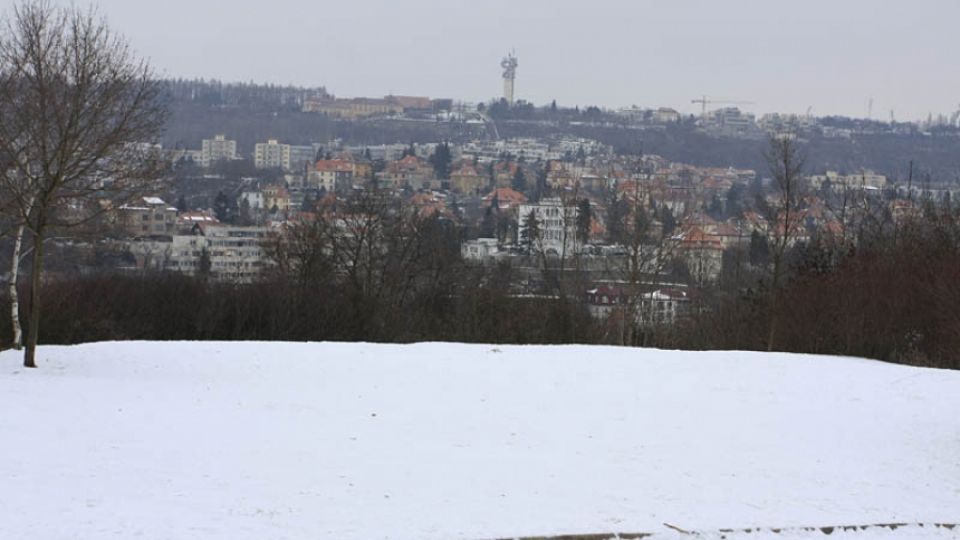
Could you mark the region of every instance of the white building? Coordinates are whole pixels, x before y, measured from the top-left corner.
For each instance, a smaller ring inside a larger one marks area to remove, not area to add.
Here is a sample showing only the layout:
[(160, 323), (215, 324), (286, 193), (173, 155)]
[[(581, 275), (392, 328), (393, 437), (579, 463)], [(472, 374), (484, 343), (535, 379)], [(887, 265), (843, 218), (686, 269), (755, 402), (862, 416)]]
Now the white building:
[[(518, 208), (518, 236), (522, 244), (527, 237), (532, 250), (540, 251), (553, 256), (568, 256), (576, 252), (580, 248), (576, 236), (577, 206), (573, 204), (565, 205), (561, 198), (546, 198), (537, 203), (520, 204)], [(531, 212), (535, 218), (539, 231), (539, 235), (532, 235), (528, 231)]]
[(689, 312), (690, 296), (685, 287), (674, 285), (650, 285), (644, 284), (639, 286), (636, 295), (631, 302), (630, 287), (619, 285), (603, 285), (586, 292), (586, 303), (592, 316), (600, 320), (609, 320), (613, 315), (625, 320), (627, 313), (632, 311), (632, 317), (637, 325), (645, 326), (672, 325)]
[(505, 253), (499, 249), (498, 239), (494, 238), (477, 238), (479, 239), (466, 241), (461, 246), (461, 254), (463, 259), (471, 261), (487, 261), (494, 260)]
[(121, 227), (125, 234), (133, 237), (174, 234), (177, 217), (177, 209), (169, 205), (162, 199), (155, 197), (142, 197), (137, 200), (120, 207), (118, 216)]
[(211, 278), (222, 281), (247, 282), (255, 280), (261, 273), (264, 263), (262, 244), (269, 236), (269, 229), (262, 227), (246, 227), (218, 224), (196, 227), (196, 234), (171, 236), (159, 238), (131, 240), (123, 243), (137, 261), (138, 267), (148, 270), (179, 272), (194, 275), (201, 273), (206, 265)]
[(822, 175), (813, 175), (809, 177), (810, 187), (814, 189), (821, 189), (827, 182), (834, 189), (855, 189), (878, 190), (885, 188), (887, 183), (886, 177), (871, 171), (863, 171), (859, 173), (847, 175), (842, 175), (834, 171), (828, 171)]
[(652, 113), (652, 119), (654, 123), (665, 124), (676, 123), (680, 121), (682, 117), (680, 113), (674, 109), (670, 108), (662, 107)]
[(201, 159), (201, 165), (206, 168), (218, 161), (225, 160), (233, 160), (237, 159), (237, 144), (235, 140), (230, 140), (226, 139), (225, 135), (216, 135), (214, 139), (203, 139), (202, 146), (200, 155)]
[(251, 210), (258, 211), (265, 208), (265, 200), (262, 192), (258, 190), (254, 191), (243, 191), (238, 198), (238, 204), (242, 204), (245, 200)]
[(264, 143), (259, 143), (255, 144), (254, 159), (255, 168), (279, 168), (285, 170), (289, 170), (291, 165), (291, 146), (286, 144), (281, 144), (276, 140), (271, 139)]

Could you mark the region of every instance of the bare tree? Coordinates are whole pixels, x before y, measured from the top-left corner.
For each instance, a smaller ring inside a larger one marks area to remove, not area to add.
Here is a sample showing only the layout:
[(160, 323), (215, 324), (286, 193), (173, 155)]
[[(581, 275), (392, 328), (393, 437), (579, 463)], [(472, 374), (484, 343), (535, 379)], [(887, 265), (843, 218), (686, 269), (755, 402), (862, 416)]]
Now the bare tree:
[[(164, 161), (156, 143), (168, 114), (161, 98), (161, 87), (147, 64), (132, 53), (125, 39), (113, 33), (94, 10), (82, 11), (74, 7), (56, 7), (47, 0), (24, 0), (9, 14), (0, 30), (0, 155), (6, 168), (0, 178), (7, 212), (21, 227), (20, 241), (26, 231), (32, 239), (29, 335), (23, 364), (35, 368), (35, 351), (39, 334), (44, 244), (51, 230), (86, 223), (132, 198), (155, 189), (154, 182), (164, 170)], [(10, 289), (16, 293), (16, 276)]]
[(785, 256), (788, 250), (796, 241), (800, 226), (800, 210), (799, 205), (803, 165), (805, 159), (801, 152), (794, 134), (777, 134), (770, 138), (769, 147), (765, 155), (772, 176), (775, 199), (769, 210), (768, 222), (770, 227), (768, 233), (772, 268), (769, 299), (770, 311), (767, 344), (768, 352), (773, 350), (777, 333), (780, 288), (784, 270)]
[(621, 211), (616, 213), (623, 222), (617, 225), (621, 232), (618, 242), (625, 250), (625, 255), (619, 269), (626, 292), (622, 308), (620, 345), (647, 345), (648, 333), (639, 333), (641, 321), (649, 326), (655, 319), (655, 302), (644, 302), (644, 292), (656, 291), (660, 284), (660, 280), (668, 265), (674, 260), (678, 242), (671, 238), (661, 222), (656, 220), (652, 210), (648, 206), (651, 194), (647, 186), (649, 179), (644, 171), (642, 151), (634, 168), (631, 182), (623, 192), (621, 201), (612, 203), (622, 205)]

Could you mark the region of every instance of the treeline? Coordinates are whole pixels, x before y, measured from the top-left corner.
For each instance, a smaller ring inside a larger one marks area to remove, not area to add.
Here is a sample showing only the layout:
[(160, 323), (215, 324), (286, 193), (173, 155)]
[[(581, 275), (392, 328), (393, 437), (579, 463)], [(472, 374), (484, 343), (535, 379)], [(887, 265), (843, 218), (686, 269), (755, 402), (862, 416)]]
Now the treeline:
[[(558, 344), (562, 343), (611, 344), (619, 341), (602, 322), (592, 319), (580, 299), (511, 293), (519, 275), (508, 266), (467, 268), (449, 254), (415, 261), (369, 288), (361, 281), (319, 273), (313, 280), (274, 273), (255, 283), (233, 285), (175, 273), (107, 274), (57, 280), (46, 285), (47, 309), (43, 310), (43, 344), (68, 344), (108, 340), (250, 340), (411, 342), (422, 341)], [(892, 243), (837, 253), (830, 247), (809, 245), (793, 256), (791, 279), (785, 284), (778, 314), (782, 321), (776, 351), (856, 356), (914, 365), (960, 369), (960, 251), (955, 229), (913, 230), (888, 239)], [(700, 301), (698, 313), (675, 326), (641, 330), (642, 342), (662, 347), (697, 350), (766, 350), (766, 323), (770, 316), (763, 281), (734, 295), (715, 290)], [(10, 342), (9, 325), (0, 326), (0, 340)], [(1, 310), (9, 309), (4, 297)]]
[[(378, 298), (328, 284), (306, 287), (288, 280), (265, 279), (252, 284), (230, 285), (179, 274), (105, 275), (82, 277), (51, 283), (45, 291), (49, 298), (43, 316), (42, 344), (71, 344), (111, 340), (218, 340), (406, 342), (441, 341), (492, 343), (595, 343), (594, 323), (578, 303), (511, 296), (489, 284), (475, 285), (481, 274), (494, 278), (499, 270), (489, 269), (483, 272), (468, 272), (455, 277), (466, 294), (447, 297), (420, 293), (401, 307)], [(7, 324), (0, 334), (6, 344), (10, 339)]]
[(301, 110), (304, 99), (319, 97), (328, 97), (325, 87), (306, 88), (289, 85), (283, 85), (231, 82), (225, 82), (213, 79), (178, 79), (164, 79), (161, 82), (171, 101), (192, 103), (212, 107), (242, 108), (255, 111)]
[(766, 301), (768, 281), (762, 280), (747, 288), (715, 291), (708, 309), (693, 319), (676, 345), (691, 348), (765, 350), (767, 321), (774, 317), (780, 320), (776, 349), (791, 352), (856, 356), (914, 365), (960, 369), (960, 214), (955, 207), (927, 204), (923, 213), (900, 222), (882, 224), (860, 236), (856, 243), (838, 243), (826, 238), (815, 238), (810, 243), (795, 247), (790, 254), (789, 278), (782, 288), (779, 302), (774, 313)]
[[(584, 306), (573, 299), (516, 294), (517, 273), (507, 266), (467, 267), (460, 257), (461, 228), (439, 214), (424, 212), (376, 192), (360, 192), (347, 200), (320, 207), (315, 217), (291, 224), (284, 235), (270, 239), (262, 246), (272, 263), (258, 282), (234, 285), (213, 281), (208, 275), (188, 276), (170, 273), (116, 274), (73, 277), (50, 282), (43, 288), (49, 300), (41, 321), (43, 343), (74, 343), (105, 340), (323, 340), (401, 342), (440, 340), (472, 342), (559, 343), (594, 342), (593, 322)], [(9, 343), (5, 324), (0, 339)]]
[[(818, 174), (831, 170), (847, 174), (869, 169), (899, 181), (905, 181), (909, 173), (909, 163), (914, 162), (914, 180), (919, 184), (930, 179), (954, 181), (960, 170), (960, 155), (956, 150), (959, 139), (953, 131), (941, 134), (927, 135), (871, 134), (855, 135), (848, 139), (810, 134), (805, 142), (809, 156), (806, 169), (807, 173)], [(728, 166), (755, 170), (762, 175), (768, 166), (762, 156), (767, 140), (715, 136), (704, 133), (687, 124), (673, 124), (660, 129), (637, 130), (614, 126), (576, 125), (561, 128), (543, 124), (505, 121), (497, 124), (501, 136), (506, 138), (519, 137), (548, 137), (560, 132), (583, 138), (593, 139), (613, 147), (616, 153), (635, 154), (641, 151), (662, 156), (671, 161), (699, 166)]]
[[(781, 278), (773, 281), (769, 259), (758, 253), (743, 257), (745, 269), (726, 265), (721, 283), (695, 294), (688, 316), (675, 324), (624, 330), (625, 319), (601, 321), (591, 317), (583, 294), (589, 287), (572, 259), (559, 275), (545, 258), (542, 267), (470, 266), (460, 258), (459, 247), (465, 233), (454, 221), (372, 192), (359, 192), (349, 199), (318, 208), (316, 217), (291, 224), (285, 234), (271, 239), (263, 246), (272, 263), (257, 282), (244, 284), (216, 282), (208, 275), (189, 276), (173, 273), (121, 273), (63, 277), (43, 285), (48, 304), (42, 314), (42, 344), (67, 344), (107, 340), (250, 340), (410, 342), (425, 341), (562, 344), (629, 344), (695, 350), (766, 350), (865, 357), (906, 364), (960, 369), (960, 213), (948, 203), (916, 202), (907, 214), (885, 211), (869, 214), (840, 236), (822, 235), (792, 245), (785, 253)], [(10, 326), (0, 325), (0, 341), (10, 342)], [(769, 332), (770, 320), (778, 321), (775, 341)], [(7, 314), (10, 304), (2, 297), (0, 311)]]

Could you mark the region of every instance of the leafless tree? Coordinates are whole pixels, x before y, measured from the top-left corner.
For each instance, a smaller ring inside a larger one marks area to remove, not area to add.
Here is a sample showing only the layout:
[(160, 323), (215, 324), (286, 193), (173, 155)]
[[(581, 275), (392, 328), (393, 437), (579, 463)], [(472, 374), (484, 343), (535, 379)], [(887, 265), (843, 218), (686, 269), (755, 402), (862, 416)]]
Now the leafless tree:
[[(55, 6), (48, 0), (23, 0), (9, 13), (0, 29), (0, 158), (5, 168), (0, 178), (5, 210), (21, 228), (15, 246), (21, 246), (24, 232), (33, 239), (29, 331), (24, 361), (26, 367), (35, 367), (35, 352), (39, 333), (44, 243), (52, 230), (84, 224), (134, 197), (153, 190), (166, 164), (156, 144), (167, 116), (159, 81), (154, 78), (148, 64), (135, 56), (124, 39), (114, 33), (95, 11)], [(11, 290), (16, 293), (15, 271)]]
[(768, 352), (774, 349), (777, 331), (781, 281), (783, 277), (785, 257), (789, 248), (795, 243), (800, 229), (800, 197), (802, 174), (805, 159), (799, 147), (795, 134), (783, 133), (771, 136), (765, 157), (768, 163), (774, 184), (774, 200), (770, 207), (768, 219), (769, 227), (768, 233), (772, 267), (769, 299), (770, 311), (767, 342)]
[(648, 205), (651, 193), (648, 188), (649, 180), (644, 172), (642, 153), (637, 161), (631, 182), (623, 192), (625, 213), (621, 216), (624, 222), (619, 226), (623, 232), (620, 240), (626, 254), (619, 270), (626, 292), (622, 311), (620, 345), (647, 345), (647, 334), (639, 335), (638, 325), (643, 321), (647, 324), (655, 320), (655, 302), (643, 302), (645, 292), (654, 291), (659, 287), (661, 277), (676, 256), (678, 243), (664, 228), (662, 222), (657, 221)]

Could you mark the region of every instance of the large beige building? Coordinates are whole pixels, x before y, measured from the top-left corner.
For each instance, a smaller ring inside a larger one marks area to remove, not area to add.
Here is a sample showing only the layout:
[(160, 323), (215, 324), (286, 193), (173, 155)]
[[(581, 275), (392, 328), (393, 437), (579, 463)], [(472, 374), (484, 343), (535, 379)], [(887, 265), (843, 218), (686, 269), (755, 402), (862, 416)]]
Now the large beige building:
[(265, 143), (259, 143), (255, 145), (254, 162), (256, 168), (279, 168), (285, 170), (289, 170), (291, 165), (291, 146), (287, 144), (282, 144), (272, 138)]
[(367, 98), (339, 99), (331, 100), (307, 100), (303, 107), (304, 112), (314, 112), (337, 118), (357, 118), (376, 115), (398, 114), (404, 112), (404, 107), (395, 99), (388, 98), (383, 99)]
[(212, 139), (205, 139), (202, 141), (201, 154), (201, 165), (206, 168), (218, 161), (225, 160), (232, 160), (237, 159), (237, 141), (226, 139), (225, 135), (217, 135)]
[(146, 270), (178, 272), (192, 275), (208, 272), (211, 278), (222, 281), (243, 282), (253, 281), (261, 274), (265, 261), (262, 245), (270, 237), (270, 230), (264, 227), (246, 227), (216, 224), (200, 225), (196, 229), (196, 234), (171, 236), (160, 238), (125, 241), (125, 247), (136, 260), (138, 267)]
[(124, 234), (135, 237), (142, 237), (175, 234), (177, 219), (177, 209), (169, 205), (161, 199), (156, 197), (143, 197), (138, 200), (119, 208), (119, 218), (120, 226)]

